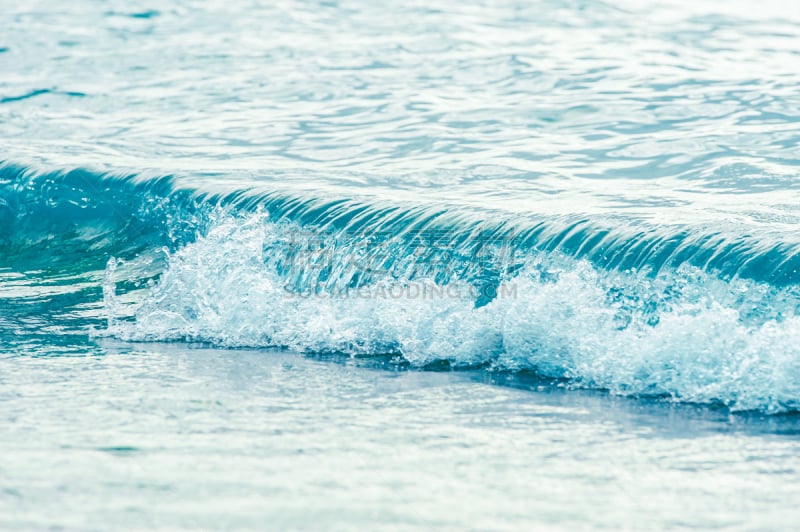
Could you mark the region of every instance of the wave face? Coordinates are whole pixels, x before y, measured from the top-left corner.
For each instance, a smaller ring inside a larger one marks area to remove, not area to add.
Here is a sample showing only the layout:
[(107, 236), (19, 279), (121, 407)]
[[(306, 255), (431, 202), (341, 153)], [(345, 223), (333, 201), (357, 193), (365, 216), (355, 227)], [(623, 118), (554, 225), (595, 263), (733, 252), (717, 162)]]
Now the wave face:
[[(413, 366), (483, 367), (492, 370), (530, 370), (544, 377), (623, 394), (664, 396), (686, 401), (723, 404), (735, 410), (791, 411), (800, 409), (800, 292), (793, 248), (749, 245), (747, 239), (720, 245), (721, 235), (624, 227), (603, 227), (593, 219), (483, 217), (457, 208), (391, 205), (273, 194), (213, 194), (175, 188), (172, 180), (99, 175), (80, 170), (47, 175), (9, 166), (4, 167), (2, 252), (14, 270), (30, 272), (18, 282), (20, 289), (4, 301), (4, 321), (23, 331), (36, 316), (40, 327), (139, 341), (189, 341), (232, 347), (285, 347), (312, 353), (335, 352), (361, 356), (396, 354)], [(31, 274), (48, 262), (61, 277)], [(57, 264), (72, 264), (71, 278)]]
[(176, 187), (175, 179), (95, 174), (81, 170), (45, 174), (7, 165), (2, 168), (0, 251), (7, 261), (3, 302), (4, 344), (19, 346), (57, 331), (77, 337), (110, 336), (130, 341), (187, 341), (230, 347), (286, 347), (309, 353), (344, 353), (356, 356), (396, 355), (415, 367), (482, 367), (492, 371), (527, 370), (544, 377), (622, 394), (668, 397), (685, 401), (723, 404), (735, 410), (792, 411), (800, 409), (800, 288), (796, 250), (682, 228), (678, 231), (629, 225), (603, 226), (602, 220), (549, 217), (523, 219), (444, 206), (409, 205), (235, 191), (223, 194)]

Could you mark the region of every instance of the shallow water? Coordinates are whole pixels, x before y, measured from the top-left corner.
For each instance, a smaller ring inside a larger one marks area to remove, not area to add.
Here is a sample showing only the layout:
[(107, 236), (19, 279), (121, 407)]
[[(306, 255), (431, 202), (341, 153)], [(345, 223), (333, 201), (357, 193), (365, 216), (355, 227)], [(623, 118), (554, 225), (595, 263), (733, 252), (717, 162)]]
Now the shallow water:
[(635, 1), (441, 2), (437, 3), (176, 1), (168, 6), (116, 1), (59, 3), (45, 0), (2, 6), (0, 24), (0, 393), (3, 398), (2, 522), (6, 527), (261, 527), (285, 528), (384, 527), (520, 528), (532, 523), (557, 527), (788, 527), (797, 519), (796, 460), (800, 390), (800, 92), (800, 10), (783, 2)]
[(7, 429), (2, 445), (4, 483), (1, 526), (8, 529), (63, 527), (70, 529), (138, 528), (405, 529), (433, 528), (501, 530), (536, 527), (638, 529), (685, 528), (791, 528), (796, 523), (800, 470), (799, 425), (795, 417), (731, 416), (720, 410), (611, 398), (601, 394), (566, 390), (522, 377), (495, 379), (482, 372), (425, 372), (396, 370), (387, 362), (306, 358), (290, 352), (190, 348), (178, 345), (136, 346), (103, 342), (104, 356), (20, 358), (4, 373), (0, 414)]

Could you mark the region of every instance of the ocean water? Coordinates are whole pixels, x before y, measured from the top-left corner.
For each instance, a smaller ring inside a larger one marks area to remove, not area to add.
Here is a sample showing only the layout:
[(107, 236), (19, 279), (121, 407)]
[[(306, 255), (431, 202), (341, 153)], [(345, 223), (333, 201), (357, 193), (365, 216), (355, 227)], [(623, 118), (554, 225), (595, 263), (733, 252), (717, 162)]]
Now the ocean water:
[(800, 72), (800, 8), (777, 1), (644, 1), (238, 2), (179, 0), (169, 3), (42, 0), (0, 4), (0, 522), (6, 529), (256, 529), (793, 528), (800, 517)]

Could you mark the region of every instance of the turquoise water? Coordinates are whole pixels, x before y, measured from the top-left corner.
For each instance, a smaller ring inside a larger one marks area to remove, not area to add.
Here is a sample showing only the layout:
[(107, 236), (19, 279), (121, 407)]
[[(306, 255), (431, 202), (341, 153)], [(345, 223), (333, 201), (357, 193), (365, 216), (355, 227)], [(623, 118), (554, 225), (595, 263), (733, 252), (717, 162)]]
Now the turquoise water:
[(446, 2), (436, 4), (355, 2), (176, 2), (166, 6), (115, 1), (5, 5), (0, 16), (0, 415), (7, 429), (0, 441), (0, 525), (9, 528), (449, 528), (512, 529), (535, 525), (558, 528), (789, 527), (797, 520), (800, 434), (800, 105), (800, 11), (771, 0), (752, 6), (735, 2)]

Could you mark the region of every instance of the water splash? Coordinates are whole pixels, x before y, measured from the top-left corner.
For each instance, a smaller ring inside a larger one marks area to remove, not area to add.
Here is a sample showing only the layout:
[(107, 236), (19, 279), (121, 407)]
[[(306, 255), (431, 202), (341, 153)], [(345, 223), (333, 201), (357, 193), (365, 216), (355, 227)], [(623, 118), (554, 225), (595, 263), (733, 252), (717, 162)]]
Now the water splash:
[[(416, 366), (444, 364), (506, 370), (532, 370), (541, 375), (625, 394), (666, 396), (681, 400), (725, 404), (732, 408), (780, 412), (798, 409), (800, 294), (796, 243), (753, 239), (745, 234), (714, 232), (687, 225), (679, 229), (623, 223), (611, 227), (604, 218), (566, 217), (521, 217), (441, 205), (412, 205), (240, 191), (214, 193), (197, 189), (176, 189), (173, 182), (96, 174), (82, 170), (45, 174), (4, 166), (0, 208), (4, 255), (15, 269), (15, 298), (4, 300), (3, 311), (9, 323), (43, 322), (41, 328), (81, 335), (107, 321), (104, 334), (140, 341), (198, 341), (227, 346), (283, 346), (310, 352), (340, 352), (363, 356), (394, 353)], [(61, 264), (69, 264), (71, 274), (65, 277)]]
[[(483, 270), (453, 268), (453, 263), (429, 263), (431, 255), (401, 254), (409, 249), (395, 243), (361, 255), (355, 262), (347, 262), (364, 241), (330, 234), (318, 250), (332, 247), (325, 261), (316, 253), (298, 257), (297, 225), (273, 222), (267, 213), (222, 217), (206, 235), (170, 256), (168, 269), (128, 319), (114, 322), (107, 334), (136, 341), (201, 341), (223, 346), (256, 347), (283, 346), (302, 351), (349, 353), (355, 355), (399, 354), (413, 365), (422, 366), (445, 361), (456, 366), (483, 366), (505, 370), (532, 370), (546, 377), (570, 379), (578, 385), (603, 388), (622, 394), (663, 395), (682, 400), (724, 404), (734, 409), (792, 410), (800, 407), (800, 318), (797, 311), (800, 299), (796, 289), (777, 287), (749, 280), (724, 281), (693, 266), (658, 273), (602, 270), (585, 259), (533, 250), (510, 261), (491, 263), (492, 278)], [(449, 257), (456, 265), (473, 243), (462, 242)], [(487, 280), (495, 285), (490, 298), (485, 294)]]

